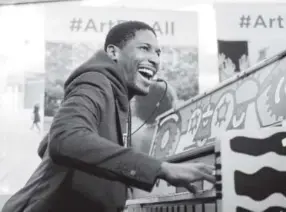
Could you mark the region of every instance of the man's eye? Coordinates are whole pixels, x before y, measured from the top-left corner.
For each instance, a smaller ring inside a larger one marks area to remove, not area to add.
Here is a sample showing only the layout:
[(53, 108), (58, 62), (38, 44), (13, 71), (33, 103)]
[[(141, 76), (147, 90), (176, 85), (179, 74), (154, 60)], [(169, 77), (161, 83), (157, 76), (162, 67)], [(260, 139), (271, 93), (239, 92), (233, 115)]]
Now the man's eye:
[(140, 49), (146, 51), (148, 51), (150, 49), (146, 46), (141, 46)]

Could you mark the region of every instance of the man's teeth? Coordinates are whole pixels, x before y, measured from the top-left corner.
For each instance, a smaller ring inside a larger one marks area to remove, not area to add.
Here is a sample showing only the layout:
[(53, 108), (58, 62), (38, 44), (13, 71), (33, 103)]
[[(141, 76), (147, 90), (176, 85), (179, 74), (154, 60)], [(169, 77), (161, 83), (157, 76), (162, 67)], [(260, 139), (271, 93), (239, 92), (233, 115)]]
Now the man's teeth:
[(153, 71), (149, 70), (150, 69), (140, 68), (139, 71), (141, 73), (145, 76), (147, 76), (151, 78), (152, 76), (153, 78)]

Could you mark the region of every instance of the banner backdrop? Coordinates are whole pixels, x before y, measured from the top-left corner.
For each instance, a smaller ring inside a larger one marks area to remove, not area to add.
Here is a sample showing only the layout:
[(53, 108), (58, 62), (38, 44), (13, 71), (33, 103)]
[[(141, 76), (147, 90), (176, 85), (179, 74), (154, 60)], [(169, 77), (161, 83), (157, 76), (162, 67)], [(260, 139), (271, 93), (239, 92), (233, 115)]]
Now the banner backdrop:
[(216, 13), (218, 52), (220, 81), (222, 81), (266, 58), (274, 55), (285, 49), (286, 37), (286, 17), (285, 13), (286, 5), (285, 3), (219, 3), (215, 5)]
[(133, 132), (146, 121), (146, 125), (133, 135), (133, 145), (142, 151), (148, 153), (154, 129), (155, 118), (160, 114), (170, 109), (176, 104), (189, 99), (199, 92), (198, 79), (198, 29), (197, 16), (196, 12), (177, 12), (134, 9), (118, 8), (101, 8), (58, 5), (45, 6), (45, 36), (46, 54), (45, 58), (46, 76), (45, 99), (45, 127), (48, 128), (56, 111), (59, 107), (63, 94), (63, 84), (66, 79), (73, 70), (90, 57), (98, 50), (103, 47), (105, 37), (110, 28), (119, 23), (129, 20), (137, 20), (145, 22), (151, 25), (156, 32), (162, 49), (161, 66), (158, 77), (165, 79), (168, 83), (167, 95), (163, 99), (158, 110), (154, 115), (150, 117), (155, 108), (157, 103), (164, 93), (165, 87), (164, 83), (155, 83), (151, 88), (150, 94), (145, 97), (138, 97), (132, 102), (133, 118)]

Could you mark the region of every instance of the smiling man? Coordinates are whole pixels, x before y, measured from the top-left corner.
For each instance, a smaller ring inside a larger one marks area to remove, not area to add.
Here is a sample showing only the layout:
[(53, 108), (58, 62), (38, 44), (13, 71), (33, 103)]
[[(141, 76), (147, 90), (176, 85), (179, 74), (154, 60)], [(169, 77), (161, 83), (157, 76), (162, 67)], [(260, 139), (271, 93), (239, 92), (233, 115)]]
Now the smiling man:
[[(114, 61), (115, 61), (122, 71), (121, 75), (125, 78), (128, 91), (129, 95), (129, 99), (136, 95), (146, 95), (149, 93), (149, 89), (152, 82), (152, 79), (157, 72), (159, 68), (160, 57), (160, 50), (157, 39), (156, 40), (156, 35), (152, 28), (142, 23), (140, 24), (137, 22), (127, 22), (127, 23), (119, 25), (111, 29), (107, 36), (104, 48), (108, 56)], [(133, 32), (125, 34), (125, 33), (128, 29), (132, 25)], [(121, 37), (118, 32), (124, 33)]]
[(106, 38), (104, 50), (98, 52), (89, 60), (74, 71), (67, 80), (65, 84), (65, 94), (61, 107), (55, 117), (48, 134), (41, 143), (39, 152), (43, 160), (25, 186), (8, 200), (1, 212), (117, 212), (123, 210), (127, 196), (127, 186), (133, 186), (150, 192), (157, 179), (163, 179), (176, 186), (182, 186), (193, 192), (194, 188), (191, 183), (198, 180), (207, 180), (214, 183), (213, 168), (202, 163), (186, 164), (174, 164), (160, 161), (141, 153), (137, 152), (130, 147), (124, 147), (123, 135), (126, 128), (126, 121), (130, 115), (129, 102), (134, 95), (147, 95), (154, 76), (158, 72), (160, 51), (154, 30), (147, 24), (136, 21), (130, 21), (118, 25), (112, 28)]

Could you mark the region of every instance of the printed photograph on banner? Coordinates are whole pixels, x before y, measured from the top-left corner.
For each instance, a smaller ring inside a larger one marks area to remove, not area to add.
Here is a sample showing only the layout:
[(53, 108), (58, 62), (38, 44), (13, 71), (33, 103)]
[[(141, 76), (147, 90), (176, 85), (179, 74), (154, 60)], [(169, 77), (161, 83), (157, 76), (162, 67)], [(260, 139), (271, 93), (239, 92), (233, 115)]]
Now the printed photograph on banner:
[[(286, 41), (285, 35), (286, 31), (286, 19), (285, 15), (286, 3), (276, 3), (237, 3), (233, 4), (227, 3), (219, 3), (215, 4), (216, 14), (217, 35), (219, 54), (218, 56), (219, 60), (219, 69), (220, 81), (225, 80), (229, 75), (233, 75), (234, 70), (240, 70), (240, 63), (243, 63), (243, 68), (251, 67), (267, 58), (271, 57), (286, 49), (284, 45), (283, 45)], [(247, 57), (232, 59), (230, 55), (240, 55), (247, 50)], [(226, 49), (232, 49), (225, 54)], [(236, 43), (236, 46), (233, 42), (241, 42), (240, 44)], [(247, 11), (244, 10), (248, 7)]]
[(220, 82), (225, 80), (235, 75), (240, 72), (245, 70), (249, 67), (248, 50), (248, 42), (246, 41), (228, 41), (218, 40), (218, 52), (219, 72), (219, 76)]
[[(132, 118), (133, 146), (146, 153), (149, 152), (156, 124), (156, 117), (161, 114), (183, 103), (198, 94), (199, 90), (198, 51), (198, 43), (197, 14), (194, 12), (183, 12), (143, 10), (120, 8), (112, 8), (112, 14), (109, 8), (104, 8), (97, 13), (95, 8), (82, 7), (78, 8), (71, 7), (69, 11), (63, 14), (59, 7), (47, 7), (46, 12), (46, 27), (45, 31), (46, 37), (45, 43), (46, 47), (45, 64), (46, 73), (45, 102), (45, 130), (48, 130), (55, 114), (59, 108), (64, 94), (63, 86), (65, 81), (70, 74), (80, 65), (95, 54), (99, 50), (103, 48), (104, 40), (109, 29), (116, 24), (128, 20), (135, 20), (142, 21), (152, 26), (157, 35), (162, 53), (160, 57), (161, 62), (158, 77), (163, 79), (167, 82), (167, 86), (162, 82), (154, 82), (147, 96), (134, 97), (131, 101)], [(48, 17), (53, 14), (53, 20)], [(109, 10), (108, 15), (103, 11)], [(189, 20), (188, 25), (184, 20)]]
[(64, 94), (64, 84), (69, 75), (78, 67), (84, 62), (92, 56), (96, 51), (100, 49), (100, 46), (93, 45), (92, 43), (75, 43), (53, 42), (46, 42), (46, 48), (45, 67), (46, 71), (45, 102), (45, 106), (44, 111), (45, 117), (53, 117), (59, 108)]

